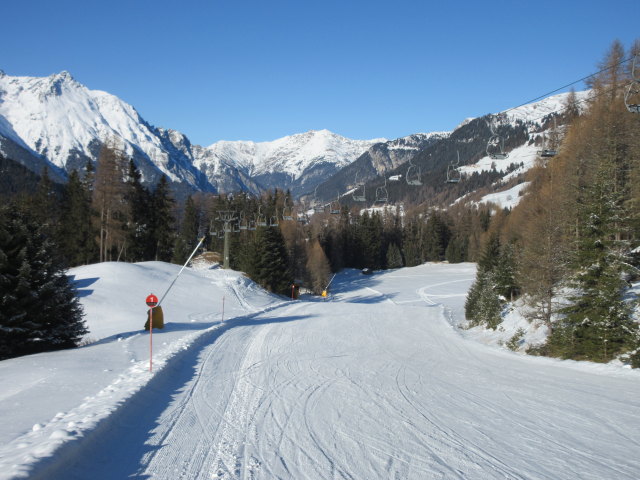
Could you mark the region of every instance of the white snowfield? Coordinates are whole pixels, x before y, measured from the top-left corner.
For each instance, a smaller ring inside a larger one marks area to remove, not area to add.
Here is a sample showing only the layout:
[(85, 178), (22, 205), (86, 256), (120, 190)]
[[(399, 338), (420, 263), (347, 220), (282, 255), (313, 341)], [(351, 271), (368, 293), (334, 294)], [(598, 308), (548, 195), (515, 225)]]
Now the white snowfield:
[[(429, 264), (365, 276), (350, 270), (335, 278), (329, 299), (288, 301), (265, 293), (236, 272), (187, 268), (163, 304), (167, 328), (154, 333), (154, 372), (149, 372), (149, 334), (141, 330), (145, 317), (144, 298), (151, 292), (161, 296), (179, 267), (152, 262), (139, 264), (102, 264), (74, 269), (95, 343), (70, 351), (41, 354), (0, 362), (0, 478), (65, 479), (422, 479), (640, 479), (640, 373), (620, 367), (529, 357), (467, 339), (453, 325), (461, 320), (466, 292), (475, 275), (474, 265)], [(221, 323), (223, 295), (225, 299), (225, 321)]]

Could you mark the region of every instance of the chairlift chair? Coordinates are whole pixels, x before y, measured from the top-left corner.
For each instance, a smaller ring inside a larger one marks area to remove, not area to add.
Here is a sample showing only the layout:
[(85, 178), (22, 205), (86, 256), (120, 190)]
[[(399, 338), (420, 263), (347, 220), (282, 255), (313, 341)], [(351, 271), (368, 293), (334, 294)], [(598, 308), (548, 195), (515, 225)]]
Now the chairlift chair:
[(259, 209), (256, 222), (257, 226), (262, 227), (267, 227), (268, 223), (265, 215), (261, 213), (261, 207), (260, 205)]
[(356, 202), (365, 202), (366, 200), (366, 190), (365, 192), (366, 187), (362, 184), (362, 191), (360, 192), (356, 189), (352, 195), (353, 200)]
[[(354, 183), (355, 187), (354, 191), (352, 193), (352, 197), (355, 202), (365, 202), (366, 200), (366, 187), (364, 183), (360, 184), (358, 184), (357, 179), (357, 172), (356, 174)], [(358, 190), (361, 188), (361, 191)]]
[(290, 221), (294, 220), (293, 215), (293, 207), (286, 207), (286, 205), (283, 209), (282, 218), (286, 221)]
[(406, 174), (406, 181), (408, 185), (413, 186), (418, 186), (422, 185), (421, 178), (421, 172), (420, 168), (412, 163), (412, 159), (410, 157), (409, 162), (410, 166), (409, 167)]
[(492, 134), (487, 143), (486, 150), (487, 155), (492, 159), (499, 160), (503, 160), (509, 157), (508, 153), (504, 152), (504, 139), (494, 131), (494, 126), (490, 122), (489, 126)]
[(249, 223), (247, 219), (245, 217), (244, 212), (242, 212), (240, 213), (239, 226), (239, 230), (243, 230), (244, 231), (248, 230)]
[(640, 57), (640, 54), (636, 54), (633, 61), (631, 75), (633, 79), (632, 83), (627, 87), (624, 99), (627, 110), (632, 113), (640, 113), (640, 66), (637, 65), (638, 58)]
[(305, 225), (307, 224), (309, 220), (307, 214), (303, 212), (298, 212), (297, 215), (297, 221), (302, 224)]
[(542, 139), (542, 149), (538, 151), (537, 152), (538, 155), (543, 158), (549, 158), (553, 157), (557, 154), (557, 150), (549, 148), (548, 147), (547, 143), (546, 136), (543, 132)]
[(314, 195), (313, 199), (311, 203), (311, 207), (315, 213), (324, 213), (325, 209), (325, 205), (320, 202), (317, 197), (317, 185), (315, 189), (314, 189)]
[(459, 157), (459, 153), (457, 150), (457, 162), (449, 164), (447, 168), (447, 176), (446, 183), (457, 183), (461, 181), (461, 173), (459, 169), (460, 158)]
[(388, 191), (386, 187), (386, 182), (387, 180), (385, 176), (385, 181), (383, 186), (379, 187), (376, 188), (376, 194), (375, 203), (381, 203), (385, 204), (387, 203), (389, 198)]
[(339, 201), (339, 197), (338, 196), (338, 200), (330, 202), (329, 210), (330, 214), (337, 215), (341, 213), (341, 205)]

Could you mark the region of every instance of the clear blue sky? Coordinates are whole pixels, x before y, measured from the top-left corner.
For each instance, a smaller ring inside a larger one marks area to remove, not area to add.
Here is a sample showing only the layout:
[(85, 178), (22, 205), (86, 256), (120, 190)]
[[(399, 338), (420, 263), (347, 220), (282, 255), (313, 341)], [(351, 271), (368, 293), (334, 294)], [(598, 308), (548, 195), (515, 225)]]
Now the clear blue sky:
[(182, 131), (194, 143), (206, 146), (218, 140), (243, 140), (266, 141), (312, 129), (325, 129), (355, 139), (395, 138), (418, 132), (450, 130), (466, 118), (510, 108), (595, 71), (596, 66), (616, 38), (628, 48), (640, 34), (640, 0), (588, 0), (456, 2), (351, 0), (304, 1), (254, 0), (167, 1), (163, 0), (59, 1), (5, 1), (2, 10), (2, 43), (0, 49), (0, 69), (13, 76), (44, 76), (66, 70), (88, 88), (107, 91), (132, 104), (150, 124)]

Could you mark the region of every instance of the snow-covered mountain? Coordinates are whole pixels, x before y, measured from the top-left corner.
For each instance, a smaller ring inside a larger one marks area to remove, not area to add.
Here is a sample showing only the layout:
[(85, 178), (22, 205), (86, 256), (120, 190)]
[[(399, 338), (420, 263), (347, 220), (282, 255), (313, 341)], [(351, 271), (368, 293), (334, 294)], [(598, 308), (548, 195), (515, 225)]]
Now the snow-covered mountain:
[[(96, 159), (102, 142), (112, 141), (136, 161), (142, 172), (144, 181), (154, 183), (162, 173), (172, 182), (185, 184), (193, 189), (207, 189), (205, 178), (193, 165), (187, 152), (181, 152), (175, 148), (170, 138), (144, 121), (133, 107), (114, 96), (102, 91), (90, 90), (77, 82), (67, 71), (47, 77), (12, 77), (0, 72), (0, 151), (5, 155), (19, 161), (30, 168), (48, 163), (60, 175), (84, 167), (87, 161)], [(15, 155), (18, 149), (22, 149), (22, 155)]]
[[(405, 202), (412, 204), (452, 203), (456, 201), (479, 201), (471, 195), (467, 185), (473, 185), (473, 190), (489, 188), (492, 194), (512, 188), (514, 179), (533, 166), (542, 149), (561, 150), (561, 140), (566, 130), (566, 111), (569, 93), (560, 93), (532, 103), (476, 118), (466, 118), (450, 132), (433, 132), (429, 134), (417, 134), (384, 143), (375, 144), (355, 161), (321, 184), (305, 199), (326, 202), (339, 195), (349, 201), (357, 182), (361, 191), (367, 191), (366, 202), (371, 203), (377, 199), (374, 194), (380, 187), (385, 189), (390, 203)], [(462, 182), (453, 186), (446, 182), (448, 169), (454, 165), (463, 178), (470, 178), (475, 174), (495, 170), (499, 179), (490, 185), (476, 179), (473, 183)], [(587, 108), (590, 91), (574, 92), (575, 109), (582, 110)], [(494, 153), (497, 148), (503, 148), (507, 158), (496, 160)], [(407, 175), (413, 175), (412, 180), (420, 179), (420, 186), (408, 185)]]
[(305, 133), (288, 136), (269, 142), (233, 141), (223, 141), (217, 142), (206, 148), (198, 149), (194, 164), (204, 173), (211, 182), (215, 181), (217, 170), (223, 165), (234, 165), (254, 181), (266, 188), (273, 186), (288, 189), (295, 195), (311, 190), (321, 181), (335, 174), (342, 168), (351, 163), (374, 144), (387, 141), (385, 139), (363, 140), (352, 140), (326, 130), (312, 130)]
[(143, 174), (143, 182), (155, 183), (163, 173), (171, 181), (192, 190), (223, 192), (246, 190), (256, 193), (267, 188), (291, 188), (294, 192), (309, 188), (354, 160), (375, 143), (386, 140), (351, 140), (325, 130), (313, 131), (286, 137), (270, 142), (218, 142), (206, 148), (192, 144), (185, 135), (174, 130), (153, 127), (140, 116), (135, 108), (109, 93), (89, 89), (75, 80), (67, 71), (47, 77), (13, 77), (0, 71), (0, 153), (19, 162), (38, 173), (48, 165), (55, 177), (62, 178), (73, 169), (83, 168), (88, 160), (95, 161), (101, 145), (108, 140), (114, 142), (136, 161)]

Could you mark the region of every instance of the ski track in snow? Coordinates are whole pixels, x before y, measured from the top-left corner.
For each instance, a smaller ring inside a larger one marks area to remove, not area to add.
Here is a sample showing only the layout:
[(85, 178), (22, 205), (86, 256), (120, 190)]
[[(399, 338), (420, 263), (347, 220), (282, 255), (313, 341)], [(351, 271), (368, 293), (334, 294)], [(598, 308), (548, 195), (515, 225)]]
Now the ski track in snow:
[(224, 287), (245, 313), (204, 332), (154, 376), (151, 381), (94, 430), (61, 451), (59, 461), (36, 465), (33, 477), (53, 480), (133, 478), (242, 480), (277, 479), (587, 479), (635, 479), (640, 472), (637, 430), (640, 411), (638, 376), (633, 371), (609, 376), (593, 368), (567, 368), (564, 362), (526, 357), (466, 340), (451, 327), (451, 319), (459, 315), (474, 268), (441, 265), (393, 271), (366, 277), (350, 273), (337, 277), (331, 298), (321, 301), (277, 302), (263, 308), (251, 304), (252, 291), (236, 277), (225, 277)]

